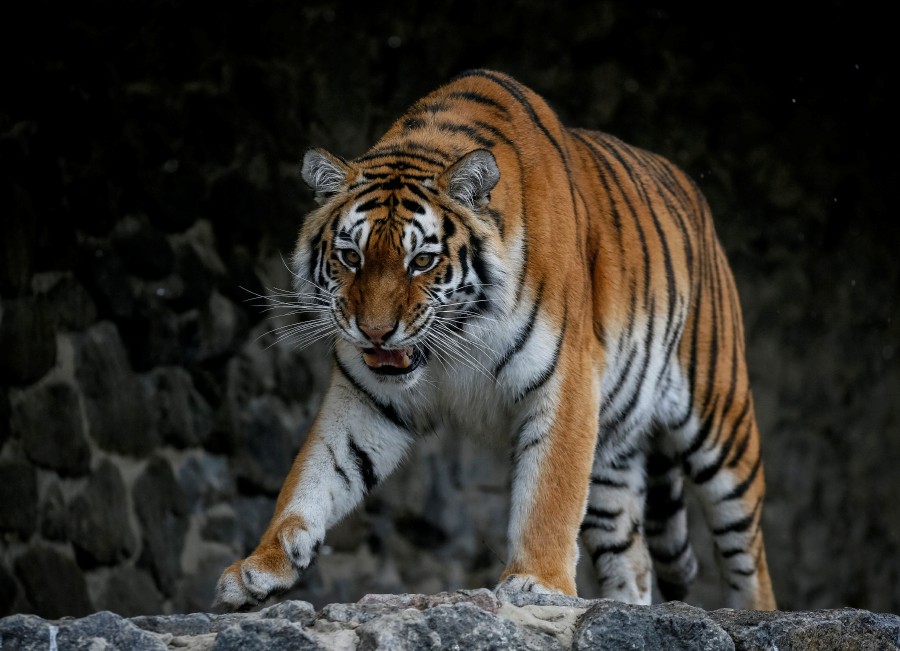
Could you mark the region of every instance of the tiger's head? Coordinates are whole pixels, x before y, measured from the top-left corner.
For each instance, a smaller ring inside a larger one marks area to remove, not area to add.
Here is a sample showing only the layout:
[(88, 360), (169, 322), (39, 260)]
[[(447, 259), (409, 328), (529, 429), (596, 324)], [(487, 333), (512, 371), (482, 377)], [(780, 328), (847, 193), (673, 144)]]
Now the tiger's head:
[(295, 290), (319, 316), (321, 328), (331, 327), (341, 339), (353, 346), (372, 375), (382, 381), (409, 382), (434, 355), (444, 363), (470, 363), (475, 358), (464, 333), (478, 317), (489, 310), (505, 274), (498, 240), (499, 216), (491, 207), (491, 191), (497, 184), (500, 172), (493, 154), (483, 149), (472, 151), (447, 164), (423, 164), (423, 156), (372, 155), (350, 162), (318, 149), (310, 149), (303, 158), (302, 177), (315, 194), (319, 207), (305, 219), (294, 254)]

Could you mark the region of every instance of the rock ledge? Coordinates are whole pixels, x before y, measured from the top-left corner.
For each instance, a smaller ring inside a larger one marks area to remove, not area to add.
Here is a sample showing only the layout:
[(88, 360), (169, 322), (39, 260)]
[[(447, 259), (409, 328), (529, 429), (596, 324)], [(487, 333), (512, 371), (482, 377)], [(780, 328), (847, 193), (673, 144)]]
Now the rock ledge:
[(311, 650), (369, 651), (374, 649), (535, 650), (641, 649), (696, 650), (790, 649), (795, 650), (844, 649), (900, 650), (900, 616), (847, 608), (801, 612), (707, 611), (678, 602), (649, 606), (632, 606), (607, 600), (590, 600), (558, 595), (500, 592), (481, 589), (434, 594), (368, 595), (354, 604), (330, 604), (317, 612), (309, 602), (286, 601), (255, 612), (221, 615), (202, 613), (124, 618), (105, 610), (82, 618), (48, 620), (32, 615), (15, 615), (0, 619), (0, 650), (88, 649), (93, 648), (206, 651)]

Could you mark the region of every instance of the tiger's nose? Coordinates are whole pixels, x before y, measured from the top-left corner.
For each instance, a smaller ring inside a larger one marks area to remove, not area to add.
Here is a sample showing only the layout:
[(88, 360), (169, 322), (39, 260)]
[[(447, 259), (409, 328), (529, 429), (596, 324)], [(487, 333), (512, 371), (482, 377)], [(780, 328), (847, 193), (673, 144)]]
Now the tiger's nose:
[(385, 342), (397, 328), (396, 321), (393, 325), (377, 324), (372, 324), (360, 322), (358, 325), (360, 329), (367, 338), (375, 344), (381, 344)]

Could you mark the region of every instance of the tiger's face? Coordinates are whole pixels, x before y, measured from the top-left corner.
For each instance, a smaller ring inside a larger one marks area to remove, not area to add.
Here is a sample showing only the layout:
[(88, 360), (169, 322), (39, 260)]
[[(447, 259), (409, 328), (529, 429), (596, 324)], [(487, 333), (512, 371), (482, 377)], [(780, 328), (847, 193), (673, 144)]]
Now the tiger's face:
[(354, 346), (368, 370), (383, 381), (409, 381), (434, 355), (445, 363), (471, 358), (463, 333), (471, 320), (489, 308), (491, 291), (500, 278), (500, 263), (490, 243), (493, 238), (488, 213), (489, 193), (500, 176), (493, 156), (483, 149), (472, 152), (444, 170), (429, 173), (406, 164), (363, 168), (314, 149), (304, 158), (303, 177), (316, 193), (322, 206), (310, 215), (302, 230), (294, 260), (300, 294), (312, 297), (314, 309), (325, 313), (339, 336)]

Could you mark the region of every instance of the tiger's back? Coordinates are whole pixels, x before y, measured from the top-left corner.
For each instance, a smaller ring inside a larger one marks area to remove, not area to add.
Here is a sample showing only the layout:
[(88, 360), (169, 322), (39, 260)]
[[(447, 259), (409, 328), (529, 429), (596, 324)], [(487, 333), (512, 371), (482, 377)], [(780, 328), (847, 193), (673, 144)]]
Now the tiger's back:
[[(394, 468), (414, 438), (441, 428), (501, 434), (510, 442), (514, 463), (507, 569), (501, 579), (507, 588), (573, 592), (579, 530), (599, 576), (604, 596), (649, 604), (654, 573), (665, 597), (682, 598), (697, 569), (688, 540), (683, 495), (684, 476), (698, 486), (733, 607), (774, 608), (759, 523), (764, 484), (743, 352), (743, 335), (736, 291), (705, 202), (695, 185), (668, 161), (601, 133), (566, 128), (542, 99), (507, 75), (480, 69), (461, 75), (413, 105), (364, 156), (349, 162), (316, 149), (305, 157), (303, 174), (323, 205), (305, 220), (294, 257), (298, 289), (332, 318), (337, 336), (334, 381), (317, 420), (285, 484), (270, 527), (256, 551), (224, 572), (217, 593), (222, 604), (245, 604), (292, 584), (327, 529)], [(313, 505), (312, 493), (327, 485), (345, 492), (327, 508)]]

